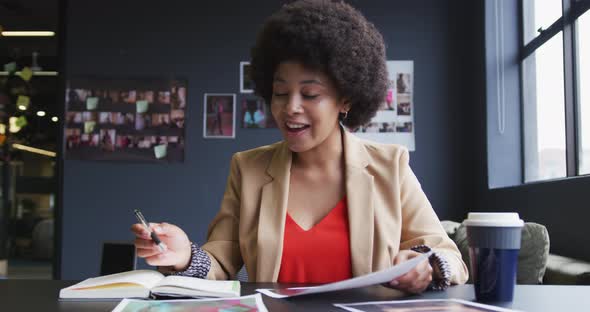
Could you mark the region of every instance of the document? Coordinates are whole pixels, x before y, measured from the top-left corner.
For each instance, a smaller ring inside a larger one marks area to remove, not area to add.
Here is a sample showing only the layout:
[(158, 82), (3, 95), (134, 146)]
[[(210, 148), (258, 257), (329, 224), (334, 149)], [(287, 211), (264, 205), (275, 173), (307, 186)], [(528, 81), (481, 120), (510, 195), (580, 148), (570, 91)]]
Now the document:
[(356, 312), (381, 312), (404, 311), (413, 311), (468, 312), (519, 312), (516, 310), (508, 309), (494, 306), (457, 299), (422, 299), (420, 300), (408, 300), (388, 301), (334, 304), (334, 306), (341, 308), (347, 311)]
[(273, 298), (282, 298), (327, 292), (341, 290), (364, 287), (389, 282), (394, 279), (401, 276), (410, 271), (417, 265), (430, 256), (432, 252), (428, 252), (392, 267), (387, 269), (365, 275), (342, 281), (317, 286), (307, 287), (298, 287), (278, 289), (257, 289), (257, 291)]

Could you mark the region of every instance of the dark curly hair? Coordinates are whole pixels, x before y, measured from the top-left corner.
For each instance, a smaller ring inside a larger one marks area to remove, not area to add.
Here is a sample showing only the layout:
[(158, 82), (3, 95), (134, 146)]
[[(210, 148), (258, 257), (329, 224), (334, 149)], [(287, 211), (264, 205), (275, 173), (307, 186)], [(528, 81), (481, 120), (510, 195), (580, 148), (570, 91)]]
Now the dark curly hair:
[(341, 1), (319, 0), (298, 0), (285, 5), (278, 11), (269, 17), (258, 34), (256, 43), (251, 52), (251, 69), (250, 76), (254, 83), (254, 91), (270, 105), (274, 75), (279, 64), (285, 61), (298, 61), (308, 68), (324, 72), (332, 79), (340, 95), (348, 99), (351, 106), (346, 118), (341, 121), (348, 128), (355, 129), (368, 123), (375, 114), (385, 98), (389, 82), (386, 67), (385, 48), (383, 37), (373, 24), (367, 21), (361, 13), (349, 5)]

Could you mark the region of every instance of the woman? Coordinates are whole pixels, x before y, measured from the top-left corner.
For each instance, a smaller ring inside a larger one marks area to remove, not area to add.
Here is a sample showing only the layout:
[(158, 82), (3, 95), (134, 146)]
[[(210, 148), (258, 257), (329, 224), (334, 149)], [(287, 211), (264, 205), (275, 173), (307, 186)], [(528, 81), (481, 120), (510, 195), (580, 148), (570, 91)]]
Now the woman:
[(214, 279), (233, 279), (244, 263), (251, 281), (261, 282), (289, 282), (322, 283), (340, 280), (384, 269), (416, 256), (431, 248), (435, 255), (421, 263), (410, 272), (391, 282), (389, 286), (411, 293), (420, 293), (429, 286), (440, 289), (452, 283), (464, 283), (467, 278), (467, 271), (455, 244), (449, 239), (410, 168), (407, 149), (399, 146), (373, 143), (356, 138), (342, 127), (356, 128), (369, 122), (385, 98), (388, 85), (383, 38), (374, 26), (349, 5), (338, 1), (302, 0), (284, 6), (267, 20), (252, 51), (251, 72), (256, 92), (267, 102), (285, 140), (278, 143), (235, 154), (232, 159), (228, 182), (219, 213), (209, 227), (207, 243), (200, 248), (190, 241), (182, 229), (170, 224), (154, 224), (154, 228), (169, 248), (166, 252), (160, 252), (140, 225), (133, 225), (139, 256), (167, 273)]

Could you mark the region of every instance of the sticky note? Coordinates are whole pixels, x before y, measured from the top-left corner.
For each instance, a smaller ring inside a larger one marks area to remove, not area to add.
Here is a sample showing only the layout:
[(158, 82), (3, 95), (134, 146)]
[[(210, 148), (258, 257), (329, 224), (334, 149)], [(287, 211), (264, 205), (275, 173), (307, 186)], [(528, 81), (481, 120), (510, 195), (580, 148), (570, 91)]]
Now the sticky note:
[(136, 102), (136, 112), (139, 113), (143, 113), (147, 112), (148, 108), (148, 104), (147, 100), (140, 100)]
[(26, 81), (29, 81), (33, 75), (33, 71), (28, 67), (25, 67), (21, 70), (20, 74), (21, 78)]
[(163, 145), (158, 145), (154, 146), (154, 150), (155, 156), (158, 160), (159, 159), (166, 157), (167, 153), (167, 144), (161, 144)]
[(27, 120), (25, 116), (21, 116), (19, 117), (18, 117), (15, 123), (16, 126), (20, 128), (21, 128), (27, 125)]
[(11, 63), (4, 64), (4, 71), (6, 71), (10, 73), (16, 71), (17, 65), (15, 62), (9, 62)]
[(87, 133), (92, 133), (94, 130), (96, 123), (95, 121), (86, 121), (84, 124), (84, 133), (89, 134)]
[(20, 95), (19, 95), (17, 99), (17, 108), (20, 110), (26, 110), (29, 106), (30, 102), (30, 98), (28, 96)]
[(97, 108), (98, 104), (98, 97), (88, 97), (86, 100), (86, 106), (87, 110), (94, 110)]

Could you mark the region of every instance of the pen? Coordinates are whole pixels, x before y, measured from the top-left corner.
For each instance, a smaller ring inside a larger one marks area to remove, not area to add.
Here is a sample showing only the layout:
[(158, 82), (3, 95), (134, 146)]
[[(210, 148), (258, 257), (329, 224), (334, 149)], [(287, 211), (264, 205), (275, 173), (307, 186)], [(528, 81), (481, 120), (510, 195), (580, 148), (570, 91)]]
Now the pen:
[(161, 251), (164, 252), (167, 248), (166, 249), (167, 246), (162, 242), (161, 241), (155, 232), (149, 226), (149, 224), (141, 212), (137, 209), (135, 209), (134, 212), (136, 216), (140, 223), (142, 223), (144, 227), (150, 234), (151, 239), (155, 242)]

